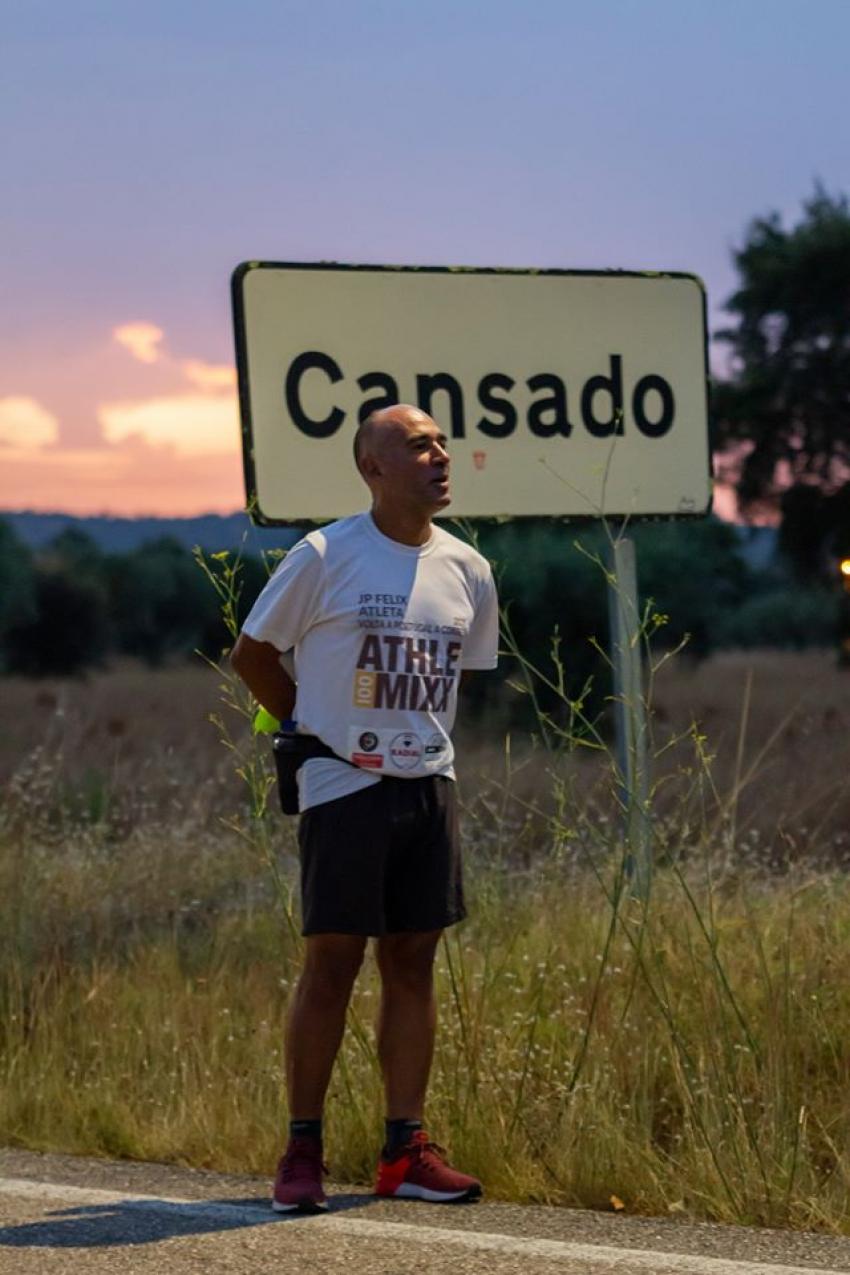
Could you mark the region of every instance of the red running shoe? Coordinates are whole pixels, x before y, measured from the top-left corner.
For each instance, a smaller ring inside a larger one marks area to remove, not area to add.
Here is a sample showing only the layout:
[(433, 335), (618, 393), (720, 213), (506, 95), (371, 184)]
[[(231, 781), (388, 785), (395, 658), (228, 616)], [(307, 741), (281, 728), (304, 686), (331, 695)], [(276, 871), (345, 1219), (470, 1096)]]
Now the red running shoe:
[(478, 1180), (451, 1167), (445, 1159), (445, 1151), (430, 1140), (425, 1130), (417, 1130), (409, 1142), (391, 1160), (381, 1156), (378, 1166), (375, 1192), (378, 1196), (424, 1200), (430, 1202), (476, 1201), (482, 1194), (482, 1185)]
[(328, 1209), (328, 1202), (322, 1186), (322, 1175), (328, 1171), (322, 1160), (322, 1144), (314, 1137), (292, 1137), (278, 1165), (271, 1208), (278, 1212), (289, 1212), (314, 1213)]

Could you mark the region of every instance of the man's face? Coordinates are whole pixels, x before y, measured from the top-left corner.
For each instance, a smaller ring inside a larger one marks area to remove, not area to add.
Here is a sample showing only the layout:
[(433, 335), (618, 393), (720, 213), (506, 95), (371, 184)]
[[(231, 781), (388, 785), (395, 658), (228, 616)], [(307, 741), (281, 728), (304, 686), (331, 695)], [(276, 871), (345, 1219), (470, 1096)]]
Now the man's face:
[(424, 412), (411, 409), (397, 414), (383, 425), (377, 457), (381, 484), (388, 493), (406, 498), (420, 507), (436, 511), (450, 504), (449, 477), (450, 462), (447, 449), (447, 438), (438, 425)]

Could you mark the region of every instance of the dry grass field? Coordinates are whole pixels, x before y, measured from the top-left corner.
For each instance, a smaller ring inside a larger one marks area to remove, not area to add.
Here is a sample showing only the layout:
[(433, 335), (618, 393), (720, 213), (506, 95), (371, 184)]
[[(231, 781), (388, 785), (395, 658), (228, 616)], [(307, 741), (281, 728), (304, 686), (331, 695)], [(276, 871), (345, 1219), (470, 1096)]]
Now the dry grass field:
[[(499, 1197), (601, 1207), (617, 1195), (631, 1210), (848, 1231), (850, 1147), (845, 1098), (850, 1080), (850, 888), (845, 878), (850, 808), (846, 751), (850, 682), (827, 653), (762, 654), (665, 663), (653, 680), (653, 819), (657, 865), (648, 904), (629, 896), (608, 753), (581, 748), (553, 758), (522, 735), (489, 739), (479, 724), (461, 721), (461, 778), (472, 914), (443, 944), (438, 969), (442, 1022), (431, 1100), (433, 1130)], [(220, 699), (227, 681), (202, 666), (152, 671), (129, 665), (78, 682), (0, 683), (0, 1142), (257, 1171), (273, 1168), (284, 1122), (280, 1023), (299, 960), (293, 823), (267, 810), (267, 748)], [(370, 1026), (378, 988), (371, 965), (360, 980), (328, 1110), (331, 1171), (346, 1180), (369, 1180), (380, 1131), (380, 1086)], [(228, 747), (208, 718), (218, 713), (231, 737)]]
[[(720, 805), (735, 800), (739, 832), (755, 831), (760, 839), (779, 839), (789, 852), (811, 854), (834, 853), (840, 860), (850, 845), (850, 789), (848, 785), (847, 741), (850, 730), (850, 672), (838, 671), (832, 651), (796, 652), (722, 653), (698, 664), (681, 656), (663, 664), (649, 686), (657, 803), (664, 809), (680, 800), (684, 772), (694, 765), (693, 730), (705, 737), (704, 751), (710, 758), (711, 782)], [(232, 757), (209, 722), (210, 714), (222, 713), (238, 734), (245, 725), (221, 703), (221, 677), (198, 662), (155, 671), (133, 663), (79, 680), (1, 680), (0, 783), (4, 784), (35, 761), (50, 772), (51, 780), (71, 802), (152, 802), (158, 811), (213, 819), (232, 811), (243, 786), (235, 775)], [(460, 713), (458, 763), (469, 805), (494, 785), (503, 792), (506, 743)], [(529, 801), (546, 798), (549, 766), (522, 733), (511, 738), (517, 796)], [(610, 782), (609, 758), (577, 749), (562, 763), (584, 793)], [(665, 790), (672, 782), (676, 792), (667, 800)]]

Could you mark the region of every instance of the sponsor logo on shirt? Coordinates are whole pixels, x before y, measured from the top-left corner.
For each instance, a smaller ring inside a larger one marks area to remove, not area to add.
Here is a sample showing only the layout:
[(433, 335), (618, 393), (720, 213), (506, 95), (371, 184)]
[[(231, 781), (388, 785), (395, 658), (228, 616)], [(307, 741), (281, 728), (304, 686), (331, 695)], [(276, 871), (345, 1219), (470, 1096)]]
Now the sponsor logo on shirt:
[(353, 752), (351, 756), (352, 763), (361, 768), (367, 768), (380, 769), (384, 763), (384, 758), (382, 754)]
[(447, 738), (439, 733), (435, 733), (430, 737), (426, 743), (424, 751), (426, 756), (432, 756), (444, 751), (447, 745)]
[(359, 737), (358, 743), (360, 748), (365, 752), (374, 752), (378, 745), (378, 737), (373, 731), (364, 731)]
[(416, 734), (404, 732), (395, 736), (390, 744), (389, 751), (390, 759), (393, 765), (400, 769), (406, 770), (415, 768), (421, 759), (423, 752), (422, 742)]
[(448, 712), (451, 692), (457, 682), (462, 645), (458, 640), (443, 641), (435, 638), (416, 638), (371, 632), (364, 634), (354, 676), (353, 701), (355, 707), (426, 712)]

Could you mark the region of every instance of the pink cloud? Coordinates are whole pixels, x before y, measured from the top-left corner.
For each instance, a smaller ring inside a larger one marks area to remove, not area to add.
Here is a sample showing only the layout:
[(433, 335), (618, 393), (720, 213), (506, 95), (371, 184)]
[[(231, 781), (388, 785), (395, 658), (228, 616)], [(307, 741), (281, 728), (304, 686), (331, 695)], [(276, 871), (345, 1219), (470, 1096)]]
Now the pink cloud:
[[(0, 400), (0, 446), (27, 451), (36, 450), (56, 442), (59, 435), (59, 423), (57, 418), (34, 399), (26, 396), (8, 396)], [(8, 463), (8, 456), (4, 455), (4, 462)]]
[(117, 326), (113, 331), (113, 339), (128, 350), (138, 361), (149, 364), (157, 362), (163, 352), (158, 348), (165, 337), (163, 330), (150, 322), (140, 321)]
[[(86, 428), (66, 429), (65, 410), (51, 411), (26, 391), (0, 398), (0, 508), (68, 511), (81, 514), (92, 513), (187, 515), (202, 510), (232, 510), (243, 505), (239, 417), (234, 367), (197, 358), (178, 360), (168, 353), (163, 329), (152, 323), (140, 321), (118, 325), (111, 331), (113, 358), (102, 348), (80, 353), (67, 377), (61, 401), (75, 423), (85, 411)], [(121, 356), (118, 347), (132, 355), (132, 362)], [(53, 394), (50, 407), (57, 409), (58, 395)]]
[(235, 368), (229, 365), (214, 365), (196, 360), (183, 361), (181, 366), (186, 379), (193, 385), (204, 392), (213, 393), (236, 390), (236, 373)]
[(239, 438), (238, 407), (235, 395), (214, 396), (196, 393), (157, 397), (145, 400), (101, 405), (97, 412), (106, 443), (117, 443), (137, 436), (153, 446), (167, 445), (178, 455), (227, 454), (237, 460), (239, 452)]

